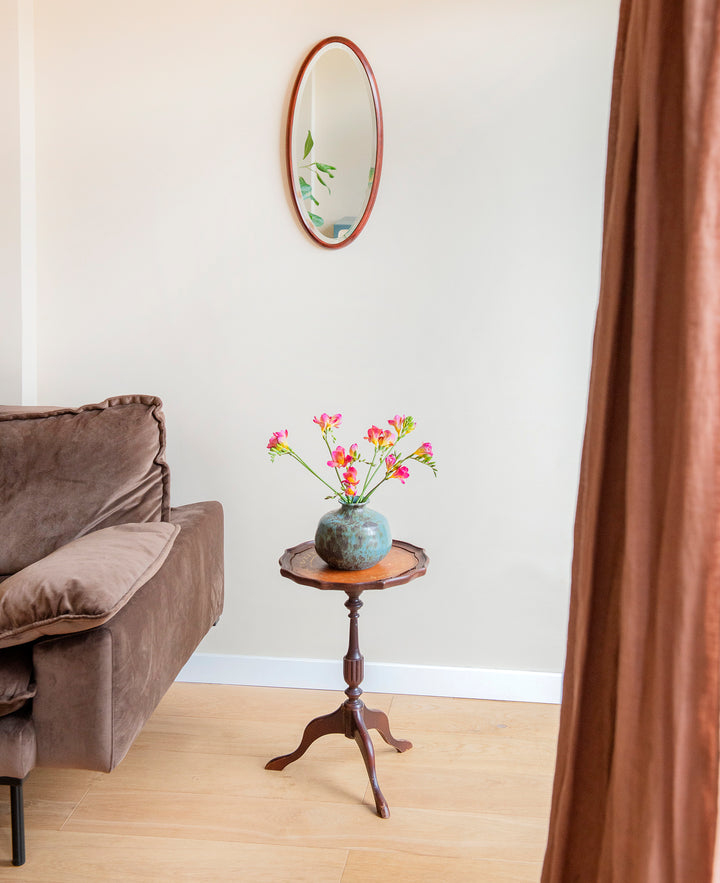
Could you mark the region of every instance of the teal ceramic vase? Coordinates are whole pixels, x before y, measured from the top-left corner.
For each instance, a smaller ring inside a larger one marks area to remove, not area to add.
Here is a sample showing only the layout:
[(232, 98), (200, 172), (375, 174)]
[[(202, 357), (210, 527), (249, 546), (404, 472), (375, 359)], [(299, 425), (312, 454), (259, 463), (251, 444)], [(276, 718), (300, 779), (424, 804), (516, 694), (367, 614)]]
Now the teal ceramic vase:
[(332, 568), (351, 571), (362, 570), (372, 567), (385, 557), (393, 544), (388, 520), (381, 514), (366, 507), (366, 503), (343, 503), (339, 509), (327, 513), (320, 519), (315, 536), (315, 548), (318, 555)]

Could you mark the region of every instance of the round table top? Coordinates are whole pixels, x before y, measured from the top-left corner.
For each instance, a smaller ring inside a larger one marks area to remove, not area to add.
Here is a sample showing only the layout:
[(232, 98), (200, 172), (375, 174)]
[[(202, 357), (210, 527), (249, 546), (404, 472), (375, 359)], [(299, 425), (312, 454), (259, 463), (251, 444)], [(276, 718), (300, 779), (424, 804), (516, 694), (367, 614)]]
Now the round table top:
[(301, 584), (327, 590), (341, 590), (358, 593), (365, 590), (381, 589), (406, 583), (425, 574), (429, 559), (424, 550), (404, 541), (393, 540), (391, 550), (379, 563), (368, 569), (357, 571), (346, 571), (332, 569), (317, 555), (313, 541), (308, 541), (286, 550), (279, 561), (281, 575)]

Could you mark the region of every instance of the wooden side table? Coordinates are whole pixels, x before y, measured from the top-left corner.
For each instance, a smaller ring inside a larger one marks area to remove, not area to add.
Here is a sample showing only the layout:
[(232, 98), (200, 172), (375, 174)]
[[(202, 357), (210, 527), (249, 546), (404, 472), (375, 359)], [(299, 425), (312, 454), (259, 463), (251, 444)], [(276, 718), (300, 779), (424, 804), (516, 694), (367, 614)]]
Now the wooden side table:
[(356, 741), (363, 757), (375, 800), (377, 814), (383, 818), (389, 818), (389, 808), (377, 781), (374, 747), (368, 731), (375, 728), (387, 744), (402, 752), (412, 748), (410, 741), (394, 739), (390, 731), (388, 717), (383, 711), (368, 709), (360, 698), (363, 692), (360, 686), (364, 675), (364, 659), (359, 649), (358, 630), (359, 611), (363, 604), (359, 597), (363, 591), (381, 589), (406, 583), (425, 574), (429, 560), (424, 550), (405, 542), (393, 540), (392, 549), (383, 560), (373, 567), (362, 571), (340, 571), (329, 568), (316, 553), (313, 542), (306, 542), (287, 550), (280, 559), (281, 575), (296, 582), (325, 590), (342, 590), (349, 596), (344, 605), (349, 611), (350, 626), (348, 651), (343, 661), (346, 700), (335, 712), (313, 719), (306, 727), (300, 744), (294, 752), (273, 759), (267, 763), (265, 769), (280, 770), (301, 757), (313, 742), (324, 735), (339, 733)]

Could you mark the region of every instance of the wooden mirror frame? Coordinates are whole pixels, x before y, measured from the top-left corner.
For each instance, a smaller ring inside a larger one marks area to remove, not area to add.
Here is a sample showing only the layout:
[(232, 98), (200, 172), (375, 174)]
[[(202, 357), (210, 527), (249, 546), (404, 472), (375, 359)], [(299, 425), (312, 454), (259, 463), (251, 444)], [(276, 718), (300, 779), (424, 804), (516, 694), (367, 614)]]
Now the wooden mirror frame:
[[(324, 39), (314, 46), (305, 58), (294, 83), (289, 106), (286, 131), (286, 170), (296, 212), (303, 227), (314, 242), (326, 248), (341, 248), (351, 243), (361, 232), (368, 220), (376, 199), (382, 167), (384, 136), (382, 110), (377, 85), (374, 74), (367, 59), (357, 45), (344, 37), (335, 36)], [(319, 235), (309, 218), (303, 204), (303, 200), (295, 180), (292, 152), (292, 136), (300, 88), (306, 73), (320, 52), (327, 46), (334, 43), (342, 44), (347, 47), (359, 60), (368, 79), (375, 117), (376, 139), (376, 150), (375, 169), (370, 193), (359, 221), (347, 237), (336, 241), (328, 241)]]

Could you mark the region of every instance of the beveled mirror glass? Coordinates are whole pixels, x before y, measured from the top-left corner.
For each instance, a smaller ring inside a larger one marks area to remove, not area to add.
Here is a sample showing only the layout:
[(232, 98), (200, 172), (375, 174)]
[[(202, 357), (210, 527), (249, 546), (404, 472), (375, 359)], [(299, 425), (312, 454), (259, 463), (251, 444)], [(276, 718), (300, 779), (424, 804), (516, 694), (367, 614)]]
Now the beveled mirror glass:
[(289, 107), (286, 138), (286, 156), (288, 176), (299, 218), (310, 236), (320, 245), (330, 248), (339, 248), (351, 242), (365, 225), (375, 201), (381, 172), (383, 140), (382, 114), (376, 82), (368, 61), (356, 45), (343, 37), (329, 37), (315, 46), (304, 61), (296, 79)]

